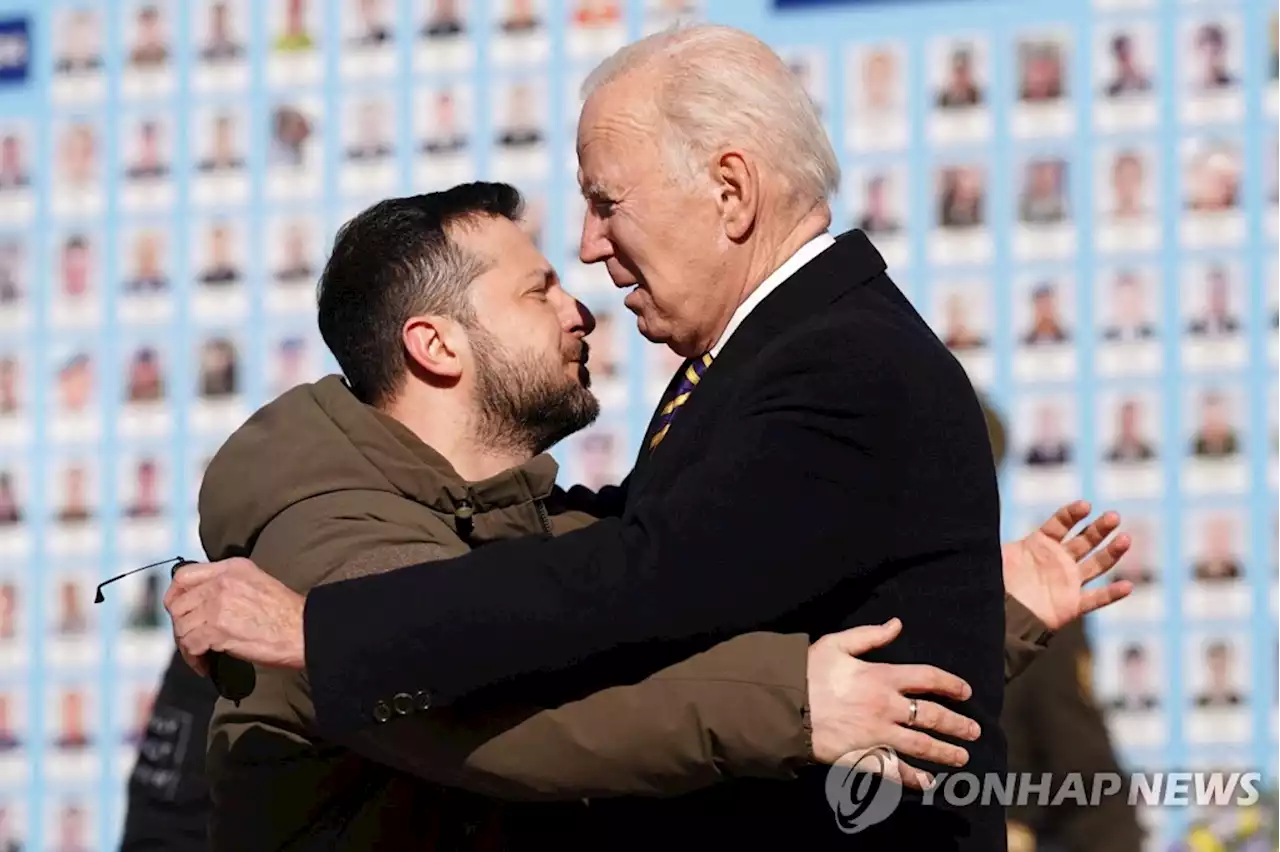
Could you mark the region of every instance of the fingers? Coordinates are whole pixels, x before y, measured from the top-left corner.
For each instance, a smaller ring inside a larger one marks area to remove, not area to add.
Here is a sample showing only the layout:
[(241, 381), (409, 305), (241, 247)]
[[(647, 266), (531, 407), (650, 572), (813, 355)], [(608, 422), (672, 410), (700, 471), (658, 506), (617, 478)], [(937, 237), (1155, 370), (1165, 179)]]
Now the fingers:
[(1123, 599), (1131, 594), (1134, 588), (1133, 584), (1128, 581), (1117, 581), (1098, 588), (1083, 590), (1081, 597), (1080, 614), (1084, 615), (1102, 608)]
[(1092, 507), (1087, 501), (1079, 500), (1063, 506), (1058, 509), (1053, 516), (1042, 525), (1041, 530), (1045, 535), (1055, 541), (1061, 542), (1070, 531), (1090, 513)]
[[(981, 728), (975, 721), (933, 702), (917, 699), (917, 713), (915, 721), (910, 727), (960, 739), (975, 741), (981, 736)], [(909, 698), (904, 704), (901, 723), (906, 725), (909, 717)]]
[(933, 666), (913, 664), (886, 664), (880, 664), (885, 667), (887, 680), (901, 693), (930, 694), (939, 695), (961, 701), (966, 700), (971, 696), (972, 690), (968, 683), (955, 675)]
[(1120, 517), (1117, 513), (1110, 511), (1105, 513), (1087, 527), (1078, 535), (1065, 543), (1066, 549), (1071, 557), (1077, 561), (1083, 558), (1106, 539), (1119, 526)]
[(889, 735), (889, 744), (900, 755), (906, 755), (941, 765), (956, 767), (961, 767), (967, 764), (969, 755), (966, 749), (941, 741), (922, 731), (896, 726)]
[(1082, 582), (1086, 583), (1091, 580), (1111, 570), (1131, 547), (1132, 541), (1128, 535), (1120, 535), (1103, 549), (1082, 565)]
[(849, 655), (857, 656), (888, 644), (900, 634), (903, 625), (899, 619), (893, 618), (881, 625), (871, 625), (856, 627), (831, 635), (831, 640), (836, 646)]
[(904, 761), (899, 760), (896, 766), (899, 783), (905, 787), (922, 791), (930, 789), (934, 783), (934, 777), (928, 773), (914, 767)]

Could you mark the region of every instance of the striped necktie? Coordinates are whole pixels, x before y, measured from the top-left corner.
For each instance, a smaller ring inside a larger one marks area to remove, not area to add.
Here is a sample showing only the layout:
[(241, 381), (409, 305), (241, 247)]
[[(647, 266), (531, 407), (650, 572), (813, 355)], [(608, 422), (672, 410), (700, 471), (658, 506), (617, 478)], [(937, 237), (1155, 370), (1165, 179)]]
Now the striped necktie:
[(686, 402), (692, 391), (712, 362), (713, 356), (709, 353), (695, 359), (686, 367), (672, 399), (661, 409), (658, 429), (648, 445), (651, 451), (656, 448), (668, 432), (678, 410)]

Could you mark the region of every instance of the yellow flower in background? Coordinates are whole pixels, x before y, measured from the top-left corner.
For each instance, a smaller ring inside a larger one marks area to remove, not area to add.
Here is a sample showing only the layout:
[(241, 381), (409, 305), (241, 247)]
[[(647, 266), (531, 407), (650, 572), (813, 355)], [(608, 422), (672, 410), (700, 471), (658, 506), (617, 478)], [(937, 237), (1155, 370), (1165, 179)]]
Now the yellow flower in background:
[(1220, 840), (1216, 837), (1205, 827), (1201, 826), (1192, 830), (1188, 838), (1188, 844), (1192, 852), (1225, 852), (1225, 847)]

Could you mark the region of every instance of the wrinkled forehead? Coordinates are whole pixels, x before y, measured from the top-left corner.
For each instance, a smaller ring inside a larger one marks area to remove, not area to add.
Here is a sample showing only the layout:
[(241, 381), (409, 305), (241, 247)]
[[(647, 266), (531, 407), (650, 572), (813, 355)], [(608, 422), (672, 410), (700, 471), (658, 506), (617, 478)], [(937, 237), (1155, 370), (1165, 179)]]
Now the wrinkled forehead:
[(589, 188), (618, 192), (625, 187), (619, 185), (652, 168), (658, 151), (658, 118), (650, 88), (648, 100), (641, 98), (635, 81), (626, 80), (608, 84), (592, 94), (585, 103), (579, 120), (577, 134), (577, 150), (579, 162), (579, 183), (585, 191)]

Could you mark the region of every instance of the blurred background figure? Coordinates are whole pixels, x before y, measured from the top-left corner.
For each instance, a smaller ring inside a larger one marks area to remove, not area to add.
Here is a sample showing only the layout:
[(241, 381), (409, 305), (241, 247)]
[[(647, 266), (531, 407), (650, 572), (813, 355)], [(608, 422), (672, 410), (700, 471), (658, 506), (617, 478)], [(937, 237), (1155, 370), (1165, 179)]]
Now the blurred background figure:
[[(1008, 742), (1008, 768), (1010, 773), (1030, 773), (1035, 779), (1048, 772), (1055, 778), (1064, 778), (1069, 773), (1081, 773), (1085, 789), (1093, 789), (1093, 778), (1100, 773), (1120, 773), (1121, 767), (1103, 715), (1094, 695), (1092, 652), (1084, 621), (1076, 621), (1055, 635), (1047, 650), (1007, 688), (1000, 723)], [(1127, 804), (1127, 797), (1118, 796), (1107, 798), (1099, 808), (1064, 804), (1043, 808), (1033, 799), (1008, 809), (1008, 852), (1030, 852), (1053, 849), (1063, 852), (1142, 852), (1144, 838), (1133, 806)], [(1009, 434), (1001, 415), (984, 399), (984, 405), (997, 468), (1003, 466)]]
[(1130, 35), (1122, 33), (1113, 37), (1110, 46), (1113, 65), (1105, 91), (1109, 97), (1120, 97), (1149, 92), (1152, 81), (1139, 62), (1136, 48)]
[(243, 56), (244, 48), (235, 37), (232, 22), (232, 9), (230, 3), (219, 0), (208, 5), (208, 21), (205, 41), (200, 50), (200, 57), (204, 62), (219, 63), (239, 59)]
[(238, 368), (236, 351), (232, 342), (224, 338), (216, 338), (203, 343), (200, 353), (200, 395), (207, 399), (218, 399), (235, 395), (238, 391)]
[(1059, 344), (1068, 342), (1070, 338), (1062, 320), (1058, 305), (1057, 288), (1050, 282), (1044, 282), (1035, 286), (1031, 292), (1032, 306), (1030, 327), (1023, 337), (1022, 341), (1024, 345), (1031, 346), (1046, 344)]
[(1229, 55), (1226, 30), (1220, 25), (1211, 23), (1202, 26), (1198, 31), (1195, 38), (1195, 44), (1200, 64), (1198, 77), (1200, 86), (1207, 90), (1215, 90), (1235, 85), (1236, 79), (1229, 69), (1228, 59)]
[(159, 353), (153, 347), (145, 346), (136, 351), (128, 369), (127, 400), (131, 403), (154, 403), (164, 400), (165, 388)]
[(80, 74), (98, 70), (102, 68), (101, 45), (101, 25), (97, 10), (90, 8), (74, 7), (67, 13), (65, 30), (60, 33), (61, 49), (55, 64), (55, 71), (61, 74)]
[(939, 199), (939, 223), (945, 228), (971, 228), (983, 225), (985, 220), (985, 190), (982, 172), (976, 168), (970, 167), (946, 168), (942, 173), (942, 184)]
[(1236, 455), (1240, 450), (1238, 437), (1231, 421), (1226, 398), (1220, 393), (1211, 390), (1203, 393), (1200, 398), (1199, 411), (1199, 424), (1193, 440), (1193, 452), (1196, 456), (1212, 459), (1226, 458)]
[(1243, 575), (1243, 569), (1236, 555), (1236, 527), (1232, 517), (1224, 514), (1210, 515), (1202, 524), (1203, 544), (1194, 564), (1194, 578), (1199, 581), (1213, 582), (1240, 579)]
[(1117, 410), (1116, 438), (1106, 453), (1106, 460), (1111, 463), (1130, 463), (1151, 461), (1156, 455), (1155, 449), (1147, 437), (1144, 425), (1144, 410), (1139, 400), (1130, 398), (1122, 401)]
[(1103, 331), (1103, 340), (1115, 343), (1131, 343), (1150, 339), (1155, 336), (1155, 326), (1151, 320), (1145, 288), (1142, 280), (1134, 270), (1125, 269), (1116, 277), (1108, 301), (1112, 314)]
[(974, 71), (972, 49), (967, 45), (956, 45), (951, 51), (948, 66), (947, 78), (937, 98), (937, 106), (948, 109), (977, 106), (983, 103), (983, 94), (976, 81)]
[(133, 46), (130, 53), (130, 63), (139, 68), (154, 68), (167, 63), (169, 56), (169, 48), (160, 9), (153, 5), (142, 5), (137, 11)]

